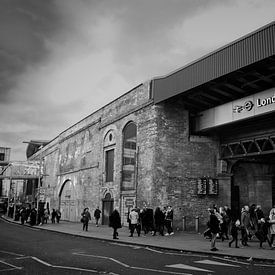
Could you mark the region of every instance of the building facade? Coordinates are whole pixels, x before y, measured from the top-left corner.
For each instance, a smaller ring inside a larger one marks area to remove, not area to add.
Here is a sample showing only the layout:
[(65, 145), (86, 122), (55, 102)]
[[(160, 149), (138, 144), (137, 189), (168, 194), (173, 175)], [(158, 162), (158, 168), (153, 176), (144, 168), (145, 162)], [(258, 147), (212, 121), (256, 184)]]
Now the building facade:
[(164, 77), (156, 78), (141, 84), (112, 102), (67, 129), (34, 154), (29, 156), (29, 160), (39, 160), (43, 165), (43, 176), (39, 190), (40, 198), (49, 204), (51, 208), (61, 208), (63, 220), (78, 221), (84, 206), (94, 210), (98, 205), (102, 210), (102, 223), (107, 224), (109, 215), (114, 207), (119, 207), (124, 225), (126, 225), (128, 209), (136, 205), (140, 208), (171, 205), (174, 210), (174, 227), (181, 229), (183, 216), (190, 227), (194, 226), (195, 217), (200, 217), (202, 223), (206, 223), (208, 207), (214, 204), (220, 206), (227, 205), (237, 213), (244, 204), (261, 204), (266, 213), (275, 202), (275, 126), (274, 122), (275, 114), (275, 22), (272, 23)]

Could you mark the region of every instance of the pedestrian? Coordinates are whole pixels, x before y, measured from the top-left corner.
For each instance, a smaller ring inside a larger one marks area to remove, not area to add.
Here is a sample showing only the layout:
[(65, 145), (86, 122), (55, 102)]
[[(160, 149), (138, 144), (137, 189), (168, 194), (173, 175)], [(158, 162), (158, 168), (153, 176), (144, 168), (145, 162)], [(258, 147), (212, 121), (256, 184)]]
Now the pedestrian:
[(56, 220), (58, 224), (61, 218), (61, 213), (59, 209), (57, 209), (56, 212)]
[(228, 233), (228, 229), (229, 223), (230, 221), (228, 216), (226, 212), (222, 206), (220, 209), (220, 213), (222, 217), (222, 222), (220, 224), (221, 233), (221, 237), (222, 241), (227, 240), (229, 240)]
[(268, 233), (269, 223), (265, 218), (261, 218), (260, 221), (258, 228), (259, 229), (255, 232), (255, 236), (259, 239), (260, 243), (260, 248), (263, 248), (262, 245), (265, 242), (267, 242), (270, 247), (272, 246), (271, 243), (271, 242), (268, 237)]
[(26, 211), (25, 207), (22, 207), (20, 210), (21, 223), (23, 226), (27, 218), (26, 215)]
[(270, 228), (271, 242), (272, 248), (275, 248), (275, 204), (271, 210), (270, 209), (269, 218)]
[(83, 232), (84, 230), (88, 231), (88, 224), (91, 219), (91, 214), (90, 216), (89, 208), (85, 208), (82, 213), (81, 215), (82, 215), (81, 221), (83, 224)]
[(165, 214), (165, 225), (167, 229), (167, 234), (166, 232), (165, 236), (172, 235), (174, 234), (172, 226), (173, 222), (173, 210), (171, 206), (168, 206), (167, 210)]
[(139, 215), (136, 209), (134, 208), (133, 208), (130, 213), (129, 216), (131, 226), (130, 229), (130, 236), (128, 237), (133, 237), (133, 234), (135, 230), (136, 230), (136, 231), (138, 235), (138, 237), (140, 236), (141, 226), (140, 227)]
[(48, 209), (45, 208), (44, 210), (43, 221), (44, 224), (47, 224), (49, 217), (49, 213)]
[(264, 214), (262, 210), (261, 205), (257, 205), (255, 211), (256, 216), (257, 220), (257, 228), (256, 228), (258, 231), (261, 223), (261, 219), (266, 217), (264, 215)]
[(37, 212), (37, 211), (34, 207), (31, 209), (30, 216), (30, 225), (33, 226), (36, 224)]
[(249, 214), (250, 222), (250, 226), (248, 228), (248, 238), (251, 240), (257, 229), (258, 225), (258, 221), (256, 213), (256, 204), (252, 204), (249, 208)]
[(96, 223), (97, 228), (98, 226), (98, 222), (100, 218), (101, 214), (101, 212), (99, 208), (98, 206), (94, 212), (94, 216)]
[(155, 227), (153, 236), (155, 236), (157, 231), (162, 236), (164, 236), (164, 226), (165, 216), (164, 212), (159, 208), (161, 207), (157, 207), (154, 214)]
[(57, 214), (55, 209), (53, 207), (51, 214), (51, 222), (54, 223), (55, 223), (56, 218)]
[(238, 232), (240, 229), (240, 222), (241, 221), (237, 220), (236, 221), (232, 223), (231, 232), (232, 239), (229, 243), (229, 247), (231, 247), (232, 243), (235, 242), (235, 248), (239, 248), (238, 243)]
[(241, 216), (241, 235), (242, 237), (241, 242), (243, 246), (248, 246), (247, 241), (248, 243), (248, 234), (249, 236), (250, 221), (249, 208), (246, 204), (242, 209)]
[(216, 247), (216, 242), (217, 234), (219, 233), (220, 229), (219, 225), (219, 221), (215, 213), (214, 209), (208, 209), (209, 213), (209, 220), (208, 224), (211, 234), (212, 234), (211, 239), (211, 251), (218, 251), (218, 249)]
[(119, 239), (118, 236), (118, 234), (117, 229), (122, 227), (121, 224), (121, 218), (119, 213), (117, 209), (118, 208), (115, 208), (109, 217), (109, 226), (113, 228), (113, 239)]

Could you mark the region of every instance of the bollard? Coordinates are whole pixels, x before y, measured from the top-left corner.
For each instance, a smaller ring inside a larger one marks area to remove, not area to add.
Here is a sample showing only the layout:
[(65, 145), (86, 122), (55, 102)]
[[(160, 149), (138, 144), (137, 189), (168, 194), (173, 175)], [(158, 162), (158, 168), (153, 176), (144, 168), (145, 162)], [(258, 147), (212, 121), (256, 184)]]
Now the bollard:
[(199, 230), (199, 216), (196, 216), (195, 219), (195, 230), (198, 234)]
[(186, 216), (183, 216), (183, 221), (182, 219), (183, 225), (183, 231), (186, 231)]

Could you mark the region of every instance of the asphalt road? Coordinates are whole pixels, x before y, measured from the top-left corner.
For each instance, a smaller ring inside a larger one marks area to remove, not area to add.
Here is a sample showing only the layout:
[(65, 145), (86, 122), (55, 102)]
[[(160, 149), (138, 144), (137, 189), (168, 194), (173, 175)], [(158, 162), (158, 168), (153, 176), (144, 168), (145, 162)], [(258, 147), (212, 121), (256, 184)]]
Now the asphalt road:
[(118, 274), (143, 274), (242, 274), (275, 274), (275, 265), (265, 263), (242, 261), (234, 258), (207, 256), (208, 255), (185, 254), (178, 252), (158, 250), (152, 248), (135, 245), (128, 245), (115, 242), (103, 241), (73, 236), (51, 232), (5, 222), (0, 219), (0, 275), (5, 274)]

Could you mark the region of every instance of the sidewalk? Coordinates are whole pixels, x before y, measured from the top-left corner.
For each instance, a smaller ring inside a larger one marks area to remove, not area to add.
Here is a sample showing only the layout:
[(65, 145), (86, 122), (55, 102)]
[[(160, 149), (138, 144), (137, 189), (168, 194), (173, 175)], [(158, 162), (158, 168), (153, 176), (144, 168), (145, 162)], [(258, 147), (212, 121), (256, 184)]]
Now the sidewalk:
[[(178, 231), (172, 236), (152, 236), (148, 234), (144, 237), (142, 233), (140, 237), (138, 237), (135, 231), (134, 237), (129, 237), (129, 231), (127, 227), (122, 228), (118, 230), (119, 236), (119, 240), (112, 240), (112, 228), (101, 225), (97, 228), (94, 223), (90, 222), (88, 231), (82, 231), (82, 224), (80, 223), (62, 221), (58, 224), (53, 224), (49, 223), (41, 226), (33, 226), (42, 230), (46, 230), (89, 238), (112, 241), (123, 244), (127, 244), (151, 247), (152, 248), (175, 250), (183, 252), (189, 252), (219, 256), (226, 256), (247, 259), (252, 258), (258, 261), (270, 261), (275, 263), (275, 249), (271, 250), (266, 242), (263, 245), (264, 249), (259, 249), (259, 243), (256, 239), (249, 242), (249, 247), (231, 248), (228, 247), (228, 241), (221, 242), (221, 240), (217, 240), (216, 246), (219, 250), (215, 252), (210, 251), (210, 244), (209, 240), (205, 240), (201, 234)], [(5, 216), (1, 217), (7, 221), (20, 224), (20, 222), (15, 221), (12, 219)]]

